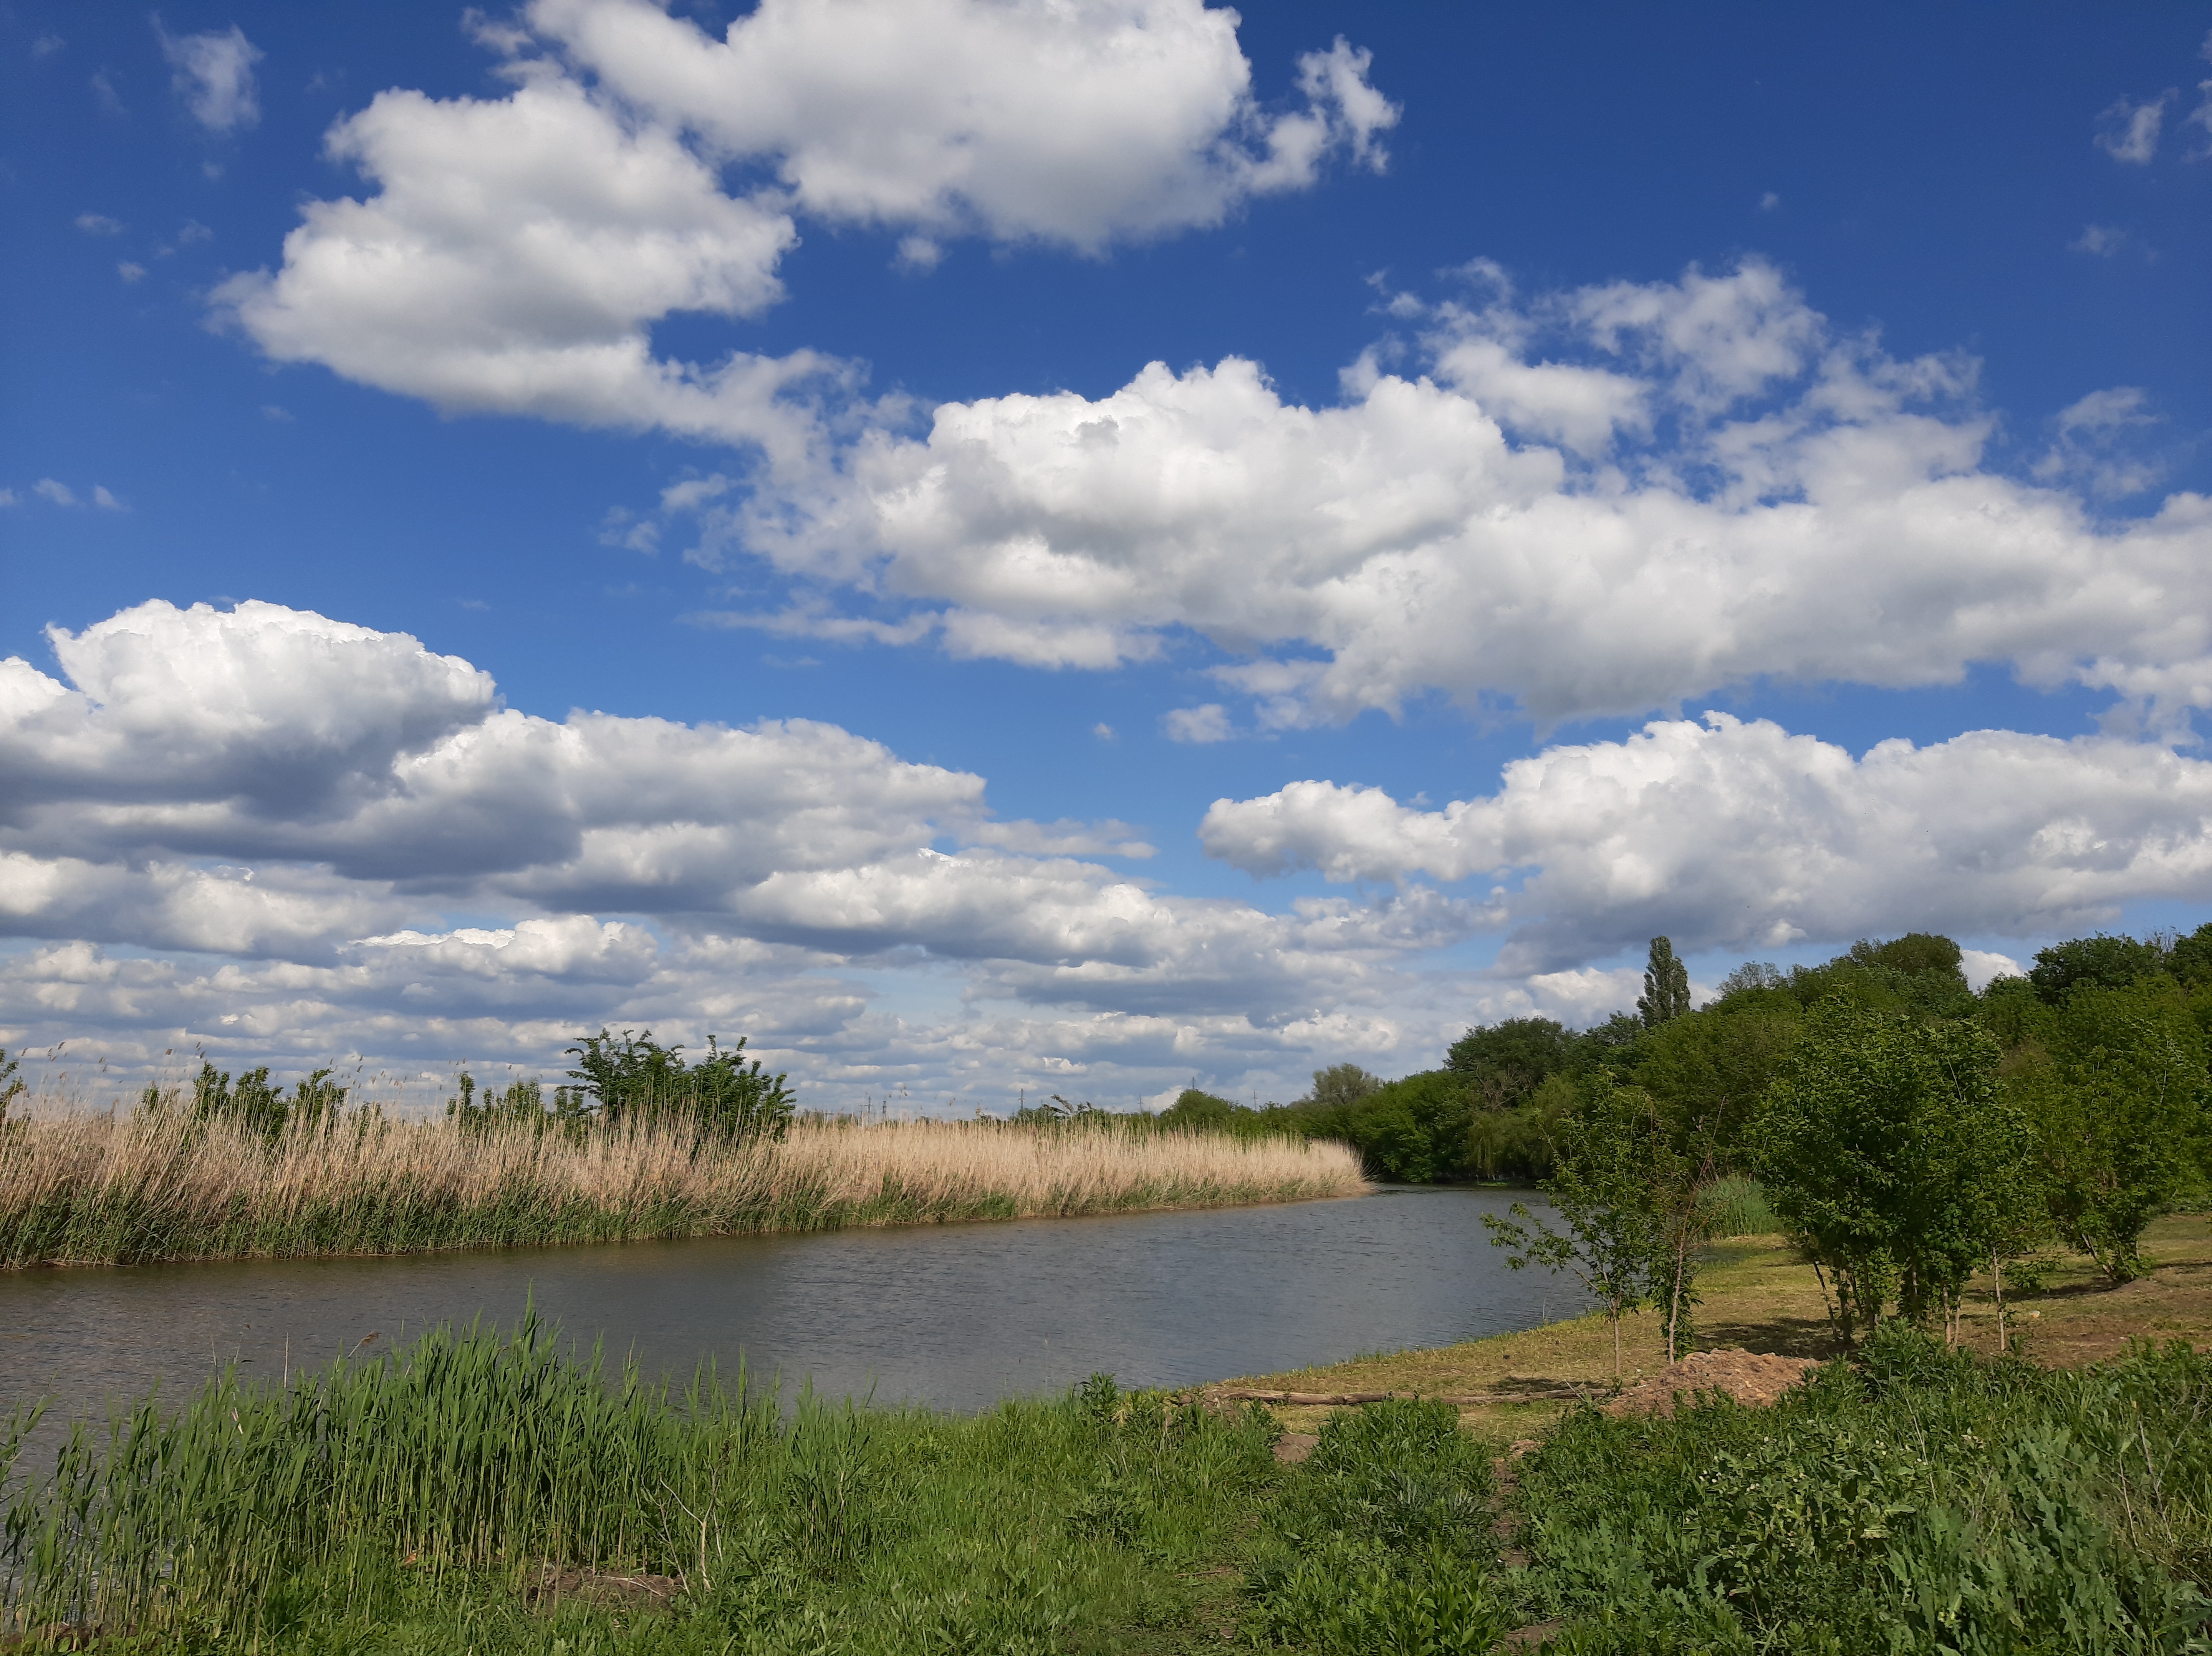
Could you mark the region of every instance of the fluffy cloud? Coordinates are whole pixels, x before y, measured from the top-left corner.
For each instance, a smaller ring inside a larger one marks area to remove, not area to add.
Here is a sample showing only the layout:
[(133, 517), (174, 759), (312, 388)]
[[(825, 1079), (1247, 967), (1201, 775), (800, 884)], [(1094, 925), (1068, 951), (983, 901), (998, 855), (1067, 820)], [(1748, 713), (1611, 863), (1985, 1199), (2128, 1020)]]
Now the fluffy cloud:
[(1395, 124), (1398, 111), (1368, 82), (1369, 56), (1342, 41), (1298, 60), (1301, 107), (1267, 117), (1255, 104), (1232, 12), (1184, 0), (1084, 0), (1064, 5), (981, 3), (979, 0), (767, 0), (730, 26), (720, 41), (646, 0), (536, 0), (526, 13), (532, 30), (629, 106), (689, 133), (720, 161), (768, 162), (801, 212), (827, 219), (922, 228), (934, 235), (974, 231), (1003, 240), (1042, 240), (1095, 252), (1113, 240), (1214, 223), (1249, 196), (1310, 186), (1325, 155), (1340, 146), (1377, 169), (1385, 160), (1376, 136)]
[[(716, 40), (644, 0), (539, 0), (521, 27), (478, 25), (519, 85), (507, 98), (444, 100), (392, 89), (331, 130), (326, 151), (378, 186), (365, 198), (309, 203), (276, 271), (247, 271), (216, 289), (215, 307), (276, 361), (321, 362), (348, 378), (463, 412), (524, 413), (586, 425), (659, 429), (759, 447), (780, 487), (799, 488), (824, 454), (816, 401), (845, 402), (852, 370), (809, 351), (773, 359), (740, 351), (709, 365), (664, 360), (652, 350), (653, 324), (679, 312), (751, 318), (781, 296), (776, 267), (797, 239), (795, 215), (919, 228), (907, 262), (933, 263), (937, 237), (966, 232), (1098, 250), (1112, 240), (1214, 222), (1250, 195), (1309, 186), (1333, 149), (1377, 167), (1395, 109), (1367, 84), (1367, 57), (1342, 42), (1300, 60), (1301, 108), (1265, 119), (1254, 101), (1232, 14), (1187, 0), (1107, 0), (1011, 5), (974, 0), (768, 0)], [(751, 180), (731, 194), (722, 180), (733, 167)]]
[(1499, 962), (1504, 971), (1569, 967), (1663, 932), (1682, 947), (1759, 950), (1918, 928), (2025, 936), (2107, 922), (2124, 901), (2149, 898), (2212, 898), (2212, 764), (2144, 744), (1980, 731), (1924, 748), (1892, 740), (1854, 759), (1845, 749), (1776, 726), (1710, 713), (1705, 723), (1660, 721), (1624, 741), (1556, 746), (1506, 766), (1499, 792), (1428, 811), (1403, 807), (1379, 789), (1304, 781), (1256, 800), (1216, 801), (1200, 831), (1209, 853), (1260, 875), (1315, 868), (1333, 881), (1498, 879), (1491, 900), (1515, 930)]
[[(50, 640), (66, 682), (15, 658), (0, 664), (0, 934), (47, 943), (0, 973), (0, 1043), (82, 1023), (140, 1049), (201, 1038), (378, 1051), (527, 1051), (587, 1016), (756, 1032), (823, 1069), (877, 996), (845, 974), (890, 967), (940, 976), (971, 1001), (1075, 1008), (1071, 1018), (1199, 1019), (1216, 1032), (1277, 1030), (1341, 1013), (1388, 1022), (1412, 961), (1491, 923), (1486, 909), (1425, 891), (1370, 904), (1316, 898), (1286, 914), (1166, 894), (1091, 858), (1152, 854), (1128, 824), (994, 820), (975, 776), (913, 764), (836, 727), (792, 721), (733, 729), (578, 712), (557, 722), (501, 707), (488, 676), (416, 641), (264, 603), (183, 610), (157, 600)], [(937, 1018), (940, 1046), (981, 1012)], [(134, 962), (108, 947), (184, 958)]]
[(172, 37), (156, 18), (155, 25), (165, 57), (173, 69), (173, 87), (196, 120), (212, 131), (225, 132), (256, 125), (260, 113), (252, 66), (264, 56), (234, 24), (228, 30)]
[(1255, 363), (1232, 359), (1178, 374), (1156, 362), (1111, 395), (1014, 395), (939, 406), (925, 436), (869, 435), (850, 458), (834, 496), (811, 514), (783, 501), (689, 502), (707, 522), (703, 562), (750, 547), (809, 587), (793, 610), (734, 619), (832, 636), (851, 622), (832, 600), (839, 588), (905, 607), (895, 624), (940, 630), (948, 648), (1042, 664), (1087, 666), (1146, 659), (1185, 628), (1243, 658), (1219, 675), (1261, 699), (1261, 728), (1348, 716), (1436, 691), (1472, 707), (1507, 700), (1542, 722), (1645, 711), (1759, 678), (1911, 686), (1955, 682), (1974, 663), (2002, 662), (2039, 686), (2077, 680), (2142, 698), (2159, 718), (2212, 703), (2212, 614), (2200, 573), (2212, 545), (2212, 502), (2183, 494), (2145, 520), (2104, 524), (2072, 492), (1996, 473), (1983, 460), (1991, 420), (1972, 402), (1972, 364), (1947, 356), (1901, 361), (1829, 325), (1771, 266), (1751, 259), (1728, 274), (1590, 288), (1518, 303), (1492, 266), (1470, 269), (1470, 301), (1393, 307), (1424, 321), (1418, 375), (1355, 363), (1339, 406), (1286, 403)]
[(529, 82), (503, 100), (434, 100), (411, 91), (388, 91), (331, 131), (326, 149), (382, 186), (368, 199), (313, 202), (286, 240), (283, 268), (236, 276), (216, 289), (216, 301), (273, 359), (322, 362), (349, 379), (423, 399), (448, 411), (520, 412), (586, 424), (661, 428), (781, 448), (794, 418), (778, 397), (825, 366), (806, 352), (773, 361), (740, 353), (710, 368), (665, 361), (652, 354), (649, 326), (673, 311), (755, 315), (781, 295), (775, 265), (797, 238), (792, 221), (774, 200), (725, 195), (712, 168), (663, 128), (637, 125), (568, 79), (550, 76)]

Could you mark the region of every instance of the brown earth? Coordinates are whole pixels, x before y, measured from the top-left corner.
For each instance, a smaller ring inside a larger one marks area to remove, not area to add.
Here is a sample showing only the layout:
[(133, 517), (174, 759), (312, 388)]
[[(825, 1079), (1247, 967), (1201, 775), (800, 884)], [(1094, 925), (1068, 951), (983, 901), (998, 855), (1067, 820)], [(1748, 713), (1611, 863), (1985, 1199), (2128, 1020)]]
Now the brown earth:
[(1711, 1391), (1723, 1392), (1745, 1406), (1767, 1407), (1820, 1364), (1820, 1359), (1755, 1353), (1738, 1349), (1693, 1353), (1625, 1391), (1601, 1406), (1606, 1413), (1615, 1416), (1643, 1415), (1671, 1417), (1680, 1401)]

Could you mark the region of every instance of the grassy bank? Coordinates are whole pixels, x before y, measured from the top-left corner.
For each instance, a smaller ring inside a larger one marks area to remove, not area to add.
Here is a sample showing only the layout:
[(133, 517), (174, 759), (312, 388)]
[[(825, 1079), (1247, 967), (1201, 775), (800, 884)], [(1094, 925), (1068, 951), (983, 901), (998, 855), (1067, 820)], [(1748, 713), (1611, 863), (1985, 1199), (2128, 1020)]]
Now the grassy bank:
[(223, 1119), (193, 1123), (161, 1113), (21, 1121), (0, 1128), (0, 1263), (9, 1267), (424, 1251), (1226, 1205), (1352, 1194), (1364, 1187), (1355, 1155), (1336, 1145), (978, 1123), (927, 1123), (867, 1127), (800, 1121), (783, 1137), (718, 1145), (646, 1123), (595, 1129), (579, 1138), (499, 1122), (465, 1134), (447, 1123), (404, 1123), (357, 1111), (331, 1123), (296, 1123), (273, 1142)]
[[(1484, 1405), (1463, 1410), (1469, 1428), (1512, 1439), (1528, 1436), (1568, 1412), (1571, 1405), (1543, 1394), (1569, 1385), (1601, 1396), (1613, 1385), (1613, 1347), (1605, 1319), (1591, 1316), (1446, 1347), (1371, 1354), (1348, 1361), (1224, 1381), (1224, 1388), (1330, 1393), (1393, 1391), (1448, 1396), (1532, 1394), (1530, 1401)], [(2183, 1340), (2199, 1350), (2212, 1350), (2212, 1231), (2203, 1216), (2173, 1215), (2154, 1221), (2144, 1239), (2150, 1274), (2118, 1289), (2105, 1286), (2085, 1258), (2062, 1259), (2037, 1290), (2007, 1288), (2008, 1345), (2045, 1367), (2070, 1368), (2119, 1359), (2136, 1339)], [(1693, 1312), (1698, 1345), (1825, 1359), (1843, 1355), (1812, 1268), (1780, 1236), (1748, 1234), (1715, 1245), (1713, 1269), (1698, 1280), (1703, 1303)], [(1665, 1369), (1663, 1321), (1648, 1311), (1624, 1321), (1625, 1379), (1630, 1384)], [(1962, 1344), (1978, 1354), (1994, 1356), (1997, 1345), (1994, 1295), (1985, 1277), (1971, 1285), (1960, 1324)], [(1312, 1430), (1328, 1412), (1314, 1407), (1276, 1410), (1292, 1429)]]
[(1332, 1415), (1301, 1463), (1278, 1458), (1279, 1423), (1257, 1406), (1214, 1409), (1095, 1380), (1062, 1400), (1010, 1402), (975, 1418), (805, 1403), (790, 1415), (744, 1384), (703, 1378), (682, 1396), (570, 1361), (529, 1325), (512, 1337), (434, 1336), (390, 1358), (336, 1367), (281, 1392), (215, 1383), (173, 1415), (145, 1406), (76, 1441), (10, 1500), (1, 1567), (12, 1624), (46, 1647), (131, 1650), (794, 1656), (1183, 1653), (1238, 1644), (1333, 1656), (1457, 1656), (1540, 1642), (1572, 1656), (1694, 1653), (2184, 1653), (2204, 1649), (2212, 1560), (2212, 1363), (2179, 1343), (2075, 1371), (1977, 1357), (1896, 1330), (1763, 1412), (1718, 1400), (1642, 1421), (1577, 1408), (1531, 1442), (1485, 1441), (1446, 1404), (1406, 1400)]

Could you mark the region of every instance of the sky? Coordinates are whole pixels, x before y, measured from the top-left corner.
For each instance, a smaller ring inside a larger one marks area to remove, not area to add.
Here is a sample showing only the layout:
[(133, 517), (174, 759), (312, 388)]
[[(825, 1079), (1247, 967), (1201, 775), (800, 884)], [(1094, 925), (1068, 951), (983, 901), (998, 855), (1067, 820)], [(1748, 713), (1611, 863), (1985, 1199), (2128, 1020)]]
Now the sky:
[(1584, 1026), (1634, 1002), (1648, 939), (1669, 935), (1703, 991), (1741, 960), (1818, 961), (1861, 937), (1948, 932), (1978, 983), (2083, 932), (2195, 928), (2212, 908), (2212, 6), (1202, 6), (1194, 0), (541, 0), (514, 9), (166, 3), (158, 10), (9, 2), (0, 9), (0, 1040), (50, 1096), (88, 1098), (209, 1058), (435, 1090), (459, 1067), (556, 1078), (579, 1032), (631, 1026), (691, 1047), (740, 1035), (814, 1107), (968, 1115), (1046, 1095), (1155, 1108), (1184, 1087), (1288, 1100), (1325, 1064), (1417, 1072), (1468, 1025), (1537, 1014)]

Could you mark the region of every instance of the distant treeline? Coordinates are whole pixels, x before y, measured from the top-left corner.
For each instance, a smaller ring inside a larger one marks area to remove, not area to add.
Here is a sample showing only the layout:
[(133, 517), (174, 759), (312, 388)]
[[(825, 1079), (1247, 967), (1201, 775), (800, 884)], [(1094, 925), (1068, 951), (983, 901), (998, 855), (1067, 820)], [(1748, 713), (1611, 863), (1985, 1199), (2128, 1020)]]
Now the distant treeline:
[[(1446, 1052), (1443, 1067), (1384, 1082), (1351, 1063), (1316, 1071), (1310, 1095), (1287, 1105), (1245, 1105), (1191, 1089), (1160, 1120), (1232, 1133), (1338, 1139), (1358, 1148), (1373, 1177), (1394, 1182), (1540, 1182), (1553, 1176), (1558, 1131), (1579, 1099), (1609, 1087), (1636, 1087), (1668, 1106), (1716, 1121), (1723, 1137), (1737, 1137), (1796, 1045), (1809, 1010), (1832, 1000), (1867, 1011), (1976, 1024), (1999, 1044), (2001, 1083), (2021, 1098), (2087, 1084), (2146, 1041), (2178, 1042), (2201, 1082), (2212, 1030), (2212, 922), (2184, 938), (2093, 935), (2041, 950), (2027, 976), (1999, 977), (1977, 995), (1963, 976), (1960, 947), (1949, 938), (1922, 932), (1881, 942), (1863, 941), (1822, 965), (1787, 968), (1748, 962), (1732, 971), (1702, 1009), (1690, 1009), (1686, 975), (1659, 939), (1672, 978), (1639, 1004), (1583, 1032), (1535, 1016), (1470, 1028)], [(2185, 1182), (2193, 1172), (2185, 1156), (2172, 1177)]]

